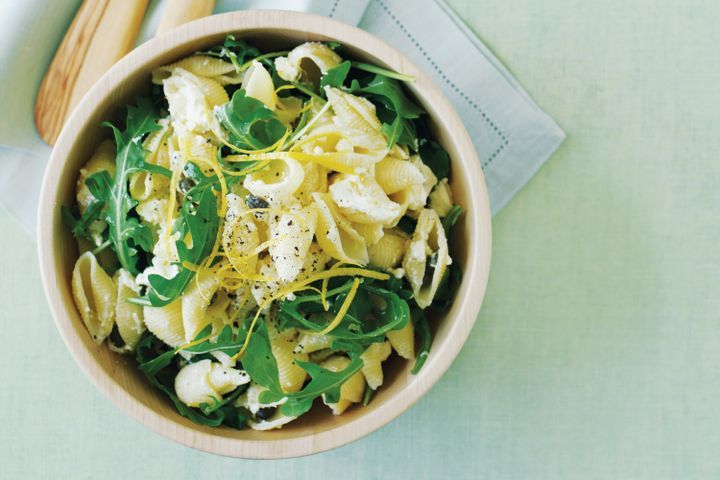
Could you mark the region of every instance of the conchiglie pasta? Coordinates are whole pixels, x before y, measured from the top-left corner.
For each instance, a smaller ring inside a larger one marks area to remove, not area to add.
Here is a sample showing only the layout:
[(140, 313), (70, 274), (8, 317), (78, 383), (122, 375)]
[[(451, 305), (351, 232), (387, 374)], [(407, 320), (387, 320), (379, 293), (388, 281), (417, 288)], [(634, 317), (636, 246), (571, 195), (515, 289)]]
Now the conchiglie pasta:
[(408, 236), (401, 230), (394, 228), (389, 230), (385, 230), (385, 234), (381, 237), (377, 243), (368, 247), (369, 260), (371, 264), (385, 270), (398, 267), (403, 259), (408, 241)]
[[(171, 131), (169, 119), (168, 118), (164, 118), (157, 121), (157, 125), (161, 128), (149, 133), (143, 142), (143, 148), (149, 152), (149, 154), (146, 158), (147, 162), (159, 164), (157, 159), (158, 153), (164, 146), (166, 150), (167, 144), (166, 140)], [(166, 167), (168, 165), (162, 165)]]
[(115, 321), (117, 298), (117, 288), (113, 281), (98, 263), (94, 255), (89, 251), (79, 257), (73, 269), (71, 285), (73, 297), (81, 317), (93, 340), (99, 345), (111, 332)]
[(304, 172), (304, 176), (303, 181), (296, 192), (296, 196), (300, 202), (307, 205), (312, 202), (312, 193), (317, 192), (323, 193), (327, 192), (328, 186), (327, 182), (328, 170), (326, 167), (313, 162), (309, 162), (302, 165)]
[(117, 286), (117, 297), (115, 321), (118, 332), (122, 340), (122, 345), (116, 345), (110, 341), (110, 347), (115, 350), (123, 353), (132, 352), (139, 341), (142, 334), (145, 330), (145, 327), (142, 316), (143, 312), (142, 307), (136, 304), (129, 302), (130, 299), (140, 296), (140, 287), (136, 282), (134, 277), (127, 271), (120, 268), (112, 278)]
[(448, 183), (447, 179), (442, 179), (435, 187), (429, 196), (429, 207), (437, 213), (440, 218), (445, 217), (453, 206), (452, 193)]
[(206, 318), (206, 313), (211, 301), (219, 286), (219, 282), (214, 269), (201, 269), (195, 275), (182, 295), (182, 309), (183, 328), (185, 335), (185, 341), (189, 342), (195, 339), (198, 334), (210, 323), (210, 318)]
[(180, 236), (178, 232), (172, 233), (172, 225), (161, 225), (158, 231), (158, 239), (153, 249), (152, 265), (146, 268), (136, 279), (139, 284), (149, 286), (149, 277), (152, 275), (158, 275), (168, 279), (174, 277), (179, 271), (178, 264), (178, 255), (176, 242)]
[(404, 328), (387, 332), (386, 336), (395, 351), (403, 358), (408, 359), (412, 359), (415, 357), (414, 328), (412, 321), (408, 321)]
[(361, 371), (369, 387), (375, 391), (383, 382), (383, 375), (382, 362), (388, 358), (391, 352), (391, 344), (386, 341), (381, 343), (373, 343), (362, 353), (360, 357), (364, 364)]
[(422, 172), (412, 162), (405, 160), (401, 160), (391, 157), (387, 157), (376, 165), (375, 170), (375, 175), (377, 182), (386, 194), (393, 194), (413, 185), (420, 185), (424, 183), (425, 179)]
[(241, 286), (228, 294), (231, 300), (225, 311), (228, 320), (247, 318), (257, 305), (251, 291), (251, 287), (254, 282), (248, 280), (241, 282)]
[(388, 156), (396, 159), (405, 160), (409, 159), (409, 151), (408, 147), (397, 143), (388, 151)]
[(256, 173), (251, 174), (246, 177), (244, 181), (244, 187), (257, 197), (264, 198), (269, 204), (279, 204), (288, 199), (297, 191), (303, 181), (305, 172), (299, 162), (290, 158), (285, 158), (281, 160), (272, 161), (270, 165)]
[(314, 205), (299, 209), (292, 209), (278, 217), (278, 221), (271, 223), (271, 237), (274, 241), (270, 244), (269, 251), (270, 255), (275, 264), (279, 279), (284, 282), (289, 282), (295, 279), (300, 272), (314, 236), (317, 222), (317, 212)]
[(143, 309), (143, 320), (148, 330), (166, 344), (172, 347), (176, 347), (182, 345), (186, 340), (183, 322), (182, 307), (182, 298), (177, 298), (176, 300), (167, 305), (160, 307), (153, 307), (145, 306)]
[[(416, 302), (422, 309), (430, 305), (448, 265), (451, 263), (446, 236), (438, 215), (433, 210), (423, 209), (419, 216), (416, 228), (406, 251), (402, 264), (412, 288)], [(428, 281), (427, 269), (433, 272)]]
[(246, 372), (225, 366), (207, 359), (184, 366), (178, 373), (174, 382), (175, 392), (180, 400), (187, 405), (193, 407), (220, 401), (223, 395), (230, 392), (239, 386), (250, 382), (250, 378)]
[[(366, 382), (362, 372), (360, 371), (351, 377), (341, 386), (339, 400), (335, 403), (328, 403), (323, 393), (323, 402), (330, 407), (334, 415), (341, 415), (349, 406), (362, 400)], [(343, 370), (350, 364), (350, 360), (346, 357), (337, 355), (329, 358), (321, 364), (322, 367), (333, 372), (338, 372)]]
[(205, 55), (194, 55), (183, 59), (179, 61), (156, 69), (152, 74), (152, 81), (156, 84), (161, 84), (163, 80), (169, 77), (176, 68), (180, 68), (200, 77), (208, 77), (213, 79), (224, 85), (231, 84), (237, 84), (241, 82), (241, 76), (237, 74), (234, 65), (218, 58)]
[(427, 193), (423, 185), (421, 184), (407, 187), (396, 193), (389, 195), (390, 199), (400, 205), (401, 216), (406, 214), (414, 218), (418, 216), (418, 211), (424, 207), (427, 201)]
[(421, 209), (426, 205), (429, 195), (437, 181), (437, 179), (430, 168), (421, 161), (419, 155), (412, 155), (408, 161), (416, 167), (423, 177), (422, 183), (411, 185), (389, 196), (395, 202), (401, 205), (402, 212), (417, 218)]
[(76, 188), (76, 200), (80, 213), (84, 213), (87, 207), (94, 199), (85, 183), (88, 177), (93, 174), (102, 171), (107, 171), (111, 178), (115, 173), (115, 148), (112, 141), (106, 140), (100, 144), (93, 155), (80, 170)]
[(346, 93), (336, 88), (326, 86), (325, 90), (328, 100), (336, 116), (338, 123), (344, 126), (361, 131), (375, 142), (380, 142), (385, 141), (384, 136), (381, 132), (381, 123), (377, 116), (375, 106), (367, 99)]
[(276, 112), (279, 118), (285, 125), (289, 125), (297, 119), (303, 111), (304, 107), (304, 103), (302, 99), (294, 96), (289, 96), (287, 97), (277, 97), (276, 102)]
[(167, 193), (169, 186), (169, 180), (160, 174), (143, 171), (131, 175), (128, 190), (132, 198), (138, 201), (136, 211), (141, 218), (148, 223), (157, 226), (161, 224), (167, 217), (168, 200)]
[(279, 428), (295, 419), (295, 417), (284, 415), (277, 407), (281, 405), (282, 401), (271, 403), (262, 403), (259, 399), (261, 393), (267, 390), (267, 389), (251, 381), (249, 388), (242, 394), (238, 398), (235, 405), (243, 408), (247, 410), (255, 417), (261, 409), (276, 408), (276, 410), (269, 419), (252, 418), (248, 421), (248, 425), (254, 430), (264, 431)]
[(310, 246), (305, 257), (303, 265), (297, 277), (297, 280), (301, 280), (306, 278), (316, 272), (324, 271), (331, 258), (317, 243), (313, 242)]
[(310, 153), (316, 152), (319, 147), (324, 152), (352, 152), (364, 154), (370, 157), (373, 164), (382, 160), (388, 152), (386, 143), (382, 138), (375, 136), (368, 136), (364, 131), (339, 124), (331, 122), (314, 126), (302, 139), (294, 145), (291, 150), (300, 150)]
[(313, 73), (304, 62), (304, 60), (312, 62), (321, 74), (325, 74), (327, 71), (340, 63), (341, 59), (335, 52), (326, 45), (318, 42), (306, 42), (296, 47), (290, 51), (287, 57), (279, 57), (275, 59), (275, 63), (277, 71), (280, 77), (287, 81), (296, 81), (302, 78), (309, 80), (315, 80)]
[(210, 304), (207, 308), (205, 316), (207, 320), (212, 326), (212, 332), (219, 332), (227, 325), (232, 325), (234, 317), (231, 317), (228, 312), (231, 303), (233, 299), (228, 295), (228, 292), (222, 289), (218, 289)]
[(167, 189), (169, 188), (169, 182), (167, 178), (159, 174), (143, 171), (131, 175), (128, 190), (132, 198), (140, 202), (147, 200), (154, 197), (166, 196)]
[(336, 259), (350, 263), (366, 264), (368, 260), (367, 248), (365, 240), (339, 212), (330, 198), (328, 194), (313, 193), (313, 197), (318, 210), (318, 218), (316, 230), (316, 236), (319, 245), (327, 254)]
[(277, 97), (272, 79), (270, 75), (265, 68), (260, 62), (255, 61), (245, 72), (241, 86), (245, 91), (247, 96), (260, 100), (265, 106), (271, 110), (276, 110), (277, 104)]
[(254, 252), (260, 243), (259, 231), (252, 214), (247, 213), (248, 208), (242, 198), (233, 194), (227, 194), (226, 199), (227, 207), (222, 237), (223, 248), (234, 269), (241, 274), (255, 273), (257, 261), (257, 256)]
[(373, 224), (367, 224), (353, 223), (352, 225), (355, 230), (365, 239), (369, 251), (372, 246), (376, 244), (380, 241), (384, 234), (384, 230), (383, 225), (379, 223)]
[(438, 181), (431, 168), (422, 161), (419, 155), (414, 155), (409, 158), (410, 162), (420, 171), (424, 178), (423, 185), (425, 193), (426, 199)]
[(259, 259), (257, 263), (257, 274), (264, 279), (273, 279), (268, 281), (254, 281), (251, 287), (251, 293), (257, 305), (261, 306), (279, 290), (281, 285), (279, 281), (277, 271), (269, 255)]
[(295, 360), (308, 361), (308, 357), (306, 353), (297, 353), (294, 351), (298, 343), (298, 332), (294, 329), (288, 329), (281, 332), (277, 332), (274, 327), (269, 327), (271, 349), (277, 363), (279, 374), (280, 385), (285, 392), (295, 392), (301, 389), (307, 376), (307, 372), (297, 364)]
[(333, 339), (330, 335), (320, 335), (308, 332), (300, 335), (297, 344), (295, 348), (295, 352), (308, 354), (331, 347)]
[(167, 198), (153, 197), (140, 202), (135, 209), (142, 220), (149, 224), (157, 226), (161, 225), (163, 221), (165, 221), (167, 217), (167, 210), (169, 206)]
[(229, 102), (229, 97), (223, 86), (215, 80), (209, 78), (199, 77), (198, 80), (198, 85), (201, 91), (202, 91), (209, 106), (213, 107), (223, 105)]
[(207, 164), (215, 160), (217, 153), (217, 148), (213, 143), (208, 141), (203, 135), (188, 135), (183, 137), (181, 144), (187, 157), (186, 160), (192, 161), (198, 165), (205, 175), (210, 175), (214, 174), (213, 169)]
[(342, 214), (352, 222), (367, 224), (379, 224), (390, 226), (401, 216), (401, 206), (389, 199), (377, 183), (372, 177), (344, 174), (338, 174), (329, 188), (330, 196)]

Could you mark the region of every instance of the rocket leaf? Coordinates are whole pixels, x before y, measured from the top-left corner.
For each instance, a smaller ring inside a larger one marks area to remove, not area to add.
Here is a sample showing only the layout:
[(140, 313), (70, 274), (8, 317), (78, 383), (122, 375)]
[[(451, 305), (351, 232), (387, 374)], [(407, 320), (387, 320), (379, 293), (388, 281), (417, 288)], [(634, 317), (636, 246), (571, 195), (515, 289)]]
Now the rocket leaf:
[[(217, 198), (213, 189), (209, 187), (210, 183), (201, 183), (189, 190), (186, 194), (181, 207), (179, 227), (179, 239), (175, 242), (180, 262), (180, 270), (175, 276), (169, 279), (155, 274), (149, 275), (148, 280), (150, 284), (147, 299), (150, 305), (157, 307), (169, 304), (181, 294), (194, 275), (193, 271), (182, 266), (185, 261), (193, 265), (200, 265), (212, 251), (215, 243), (220, 222), (217, 212)], [(188, 235), (191, 240), (191, 246), (187, 244)]]
[(247, 95), (243, 89), (239, 89), (233, 95), (231, 101), (215, 110), (216, 116), (227, 133), (229, 142), (238, 148), (252, 150), (259, 150), (275, 144), (286, 132), (286, 128), (274, 112), (268, 108), (260, 101)]
[(146, 252), (152, 252), (153, 238), (151, 229), (140, 222), (138, 217), (129, 215), (138, 202), (131, 198), (127, 190), (128, 184), (131, 174), (143, 170), (160, 172), (160, 167), (145, 162), (146, 152), (142, 145), (142, 139), (149, 133), (160, 128), (156, 122), (158, 114), (149, 98), (142, 97), (137, 100), (136, 105), (128, 105), (125, 130), (121, 131), (110, 123), (102, 123), (112, 128), (116, 145), (116, 172), (113, 178), (106, 172), (88, 177), (86, 184), (95, 198), (105, 205), (102, 217), (109, 226), (108, 237), (122, 267), (134, 275), (138, 275), (138, 248)]

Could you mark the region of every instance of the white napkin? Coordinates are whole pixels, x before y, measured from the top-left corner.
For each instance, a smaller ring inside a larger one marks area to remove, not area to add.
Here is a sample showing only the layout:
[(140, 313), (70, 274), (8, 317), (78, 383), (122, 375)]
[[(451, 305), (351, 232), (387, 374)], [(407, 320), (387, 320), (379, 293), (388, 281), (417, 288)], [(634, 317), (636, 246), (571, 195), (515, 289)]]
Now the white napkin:
[[(493, 213), (499, 211), (534, 174), (564, 140), (565, 134), (532, 100), (512, 76), (442, 0), (219, 0), (215, 9), (216, 13), (246, 9), (281, 9), (305, 11), (328, 16), (360, 27), (378, 36), (404, 53), (436, 81), (459, 113), (475, 143), (486, 178)], [(33, 115), (35, 95), (47, 67), (79, 4), (79, 0), (65, 0), (49, 2), (42, 0), (25, 0), (21, 2), (0, 2), (0, 19), (5, 28), (0, 31), (0, 86), (0, 105), (4, 106), (0, 120), (0, 202), (34, 237), (37, 203), (42, 173), (50, 151), (34, 130)], [(166, 1), (151, 1), (138, 40), (139, 44), (153, 36)]]

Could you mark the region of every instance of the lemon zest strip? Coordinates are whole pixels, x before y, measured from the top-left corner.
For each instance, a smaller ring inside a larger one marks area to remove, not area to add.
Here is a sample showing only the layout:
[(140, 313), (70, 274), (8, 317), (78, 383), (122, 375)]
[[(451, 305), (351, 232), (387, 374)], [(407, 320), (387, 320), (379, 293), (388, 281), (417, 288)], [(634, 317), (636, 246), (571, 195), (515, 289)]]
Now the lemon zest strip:
[(316, 281), (339, 276), (359, 276), (381, 280), (387, 280), (390, 275), (380, 272), (359, 268), (339, 268), (335, 270), (328, 270), (316, 273), (302, 280), (300, 280), (286, 286), (271, 296), (260, 305), (249, 327), (246, 338), (239, 352), (232, 357), (235, 361), (242, 356), (246, 350), (253, 332), (255, 326), (263, 310), (267, 307), (274, 301), (302, 288)]
[(333, 320), (326, 328), (321, 331), (316, 334), (318, 335), (324, 335), (329, 333), (337, 327), (341, 322), (344, 318), (357, 292), (360, 282), (360, 278), (355, 277), (353, 284), (346, 297), (344, 301)]

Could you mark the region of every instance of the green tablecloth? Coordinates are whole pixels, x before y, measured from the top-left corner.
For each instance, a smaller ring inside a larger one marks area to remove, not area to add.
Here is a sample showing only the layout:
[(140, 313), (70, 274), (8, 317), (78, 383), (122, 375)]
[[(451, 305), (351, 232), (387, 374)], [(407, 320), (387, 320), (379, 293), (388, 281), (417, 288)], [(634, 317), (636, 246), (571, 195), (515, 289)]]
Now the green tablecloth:
[(147, 478), (163, 474), (177, 478), (417, 478), (717, 478), (720, 474), (720, 365), (720, 294), (720, 257), (715, 239), (720, 230), (715, 210), (720, 204), (720, 179), (718, 111), (720, 107), (719, 3), (713, 0), (652, 0), (587, 2), (564, 0), (456, 0), (449, 2), (516, 75), (529, 92), (568, 134), (568, 140), (533, 180), (494, 220), (494, 257), (489, 290), (477, 324), (460, 356), (439, 384), (409, 412), (375, 434), (344, 448), (303, 459), (267, 462), (228, 459), (197, 452), (159, 437), (123, 414), (97, 391), (76, 367), (55, 329), (42, 296), (34, 244), (4, 212), (0, 212), (1, 251), (0, 297), (3, 307), (3, 359), (0, 363), (1, 478)]

